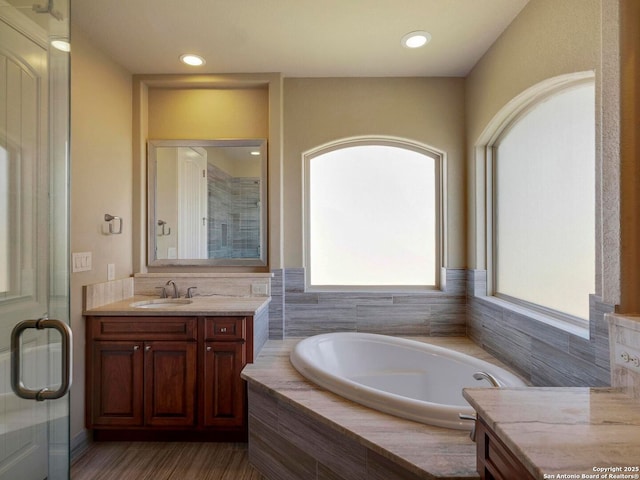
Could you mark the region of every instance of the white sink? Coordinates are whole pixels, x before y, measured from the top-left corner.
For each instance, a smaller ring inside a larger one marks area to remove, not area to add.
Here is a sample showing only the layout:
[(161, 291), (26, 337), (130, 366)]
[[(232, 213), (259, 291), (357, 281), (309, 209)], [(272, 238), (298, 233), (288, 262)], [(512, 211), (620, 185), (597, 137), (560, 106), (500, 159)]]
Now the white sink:
[(189, 299), (184, 299), (169, 298), (165, 299), (159, 299), (147, 300), (131, 303), (130, 306), (135, 308), (156, 309), (167, 308), (171, 308), (183, 306), (192, 303), (193, 301)]

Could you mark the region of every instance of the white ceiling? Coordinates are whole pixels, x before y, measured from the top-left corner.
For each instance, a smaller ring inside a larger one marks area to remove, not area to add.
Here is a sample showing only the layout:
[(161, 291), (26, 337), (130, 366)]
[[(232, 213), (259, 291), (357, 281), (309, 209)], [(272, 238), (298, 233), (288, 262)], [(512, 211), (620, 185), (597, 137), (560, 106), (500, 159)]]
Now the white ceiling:
[[(215, 73), (282, 72), (285, 76), (306, 77), (385, 76), (465, 76), (529, 0), (71, 0), (72, 20), (98, 46), (132, 73)], [(425, 48), (413, 50), (402, 47), (400, 41), (403, 35), (413, 30), (427, 30), (434, 38)], [(196, 53), (206, 58), (207, 64), (199, 69), (182, 65), (177, 58), (184, 52)]]

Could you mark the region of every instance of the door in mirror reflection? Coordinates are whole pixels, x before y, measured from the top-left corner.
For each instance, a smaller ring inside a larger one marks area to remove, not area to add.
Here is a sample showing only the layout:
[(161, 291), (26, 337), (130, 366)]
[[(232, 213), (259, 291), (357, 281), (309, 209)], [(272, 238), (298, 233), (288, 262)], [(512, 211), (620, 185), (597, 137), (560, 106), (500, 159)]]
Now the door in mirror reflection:
[[(191, 258), (196, 259), (204, 259), (208, 258), (207, 245), (207, 207), (207, 151), (196, 147), (158, 148), (157, 162), (158, 210), (161, 216), (158, 220), (158, 240), (156, 250), (157, 259)], [(171, 234), (172, 224), (175, 234)]]

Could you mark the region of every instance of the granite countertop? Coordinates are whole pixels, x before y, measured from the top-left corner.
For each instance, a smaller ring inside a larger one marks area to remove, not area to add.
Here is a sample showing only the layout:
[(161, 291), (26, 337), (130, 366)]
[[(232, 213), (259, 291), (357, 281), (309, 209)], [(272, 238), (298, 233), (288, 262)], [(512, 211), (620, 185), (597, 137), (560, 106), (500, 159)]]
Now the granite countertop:
[(540, 479), (578, 478), (609, 479), (640, 479), (640, 402), (621, 389), (609, 388), (574, 388), (552, 387), (544, 388), (530, 387), (525, 389), (488, 389), (472, 388), (464, 390), (464, 396), (478, 413), (534, 477)]
[(140, 302), (146, 302), (159, 299), (157, 296), (137, 295), (98, 307), (84, 310), (82, 315), (95, 316), (171, 316), (180, 315), (184, 316), (227, 315), (231, 316), (246, 315), (255, 315), (268, 306), (271, 297), (244, 297), (222, 296), (196, 296), (190, 299), (192, 303), (179, 305), (173, 304), (164, 305), (160, 308), (143, 308), (131, 305)]

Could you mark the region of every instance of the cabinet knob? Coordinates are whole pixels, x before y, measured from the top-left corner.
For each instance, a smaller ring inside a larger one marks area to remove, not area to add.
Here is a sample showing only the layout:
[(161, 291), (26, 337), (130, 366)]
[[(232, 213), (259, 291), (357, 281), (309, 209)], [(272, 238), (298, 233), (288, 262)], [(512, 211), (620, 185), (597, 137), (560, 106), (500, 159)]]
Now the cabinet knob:
[(208, 352), (212, 351), (212, 347), (211, 346), (207, 346), (206, 349), (206, 351), (210, 351)]
[(134, 345), (133, 349), (134, 351), (138, 351), (140, 347), (139, 345)]
[(221, 333), (225, 333), (227, 332), (227, 328), (226, 327), (222, 327), (221, 329), (220, 327), (220, 331)]
[(151, 346), (147, 345), (146, 347), (145, 345), (145, 351), (149, 351), (151, 350)]

